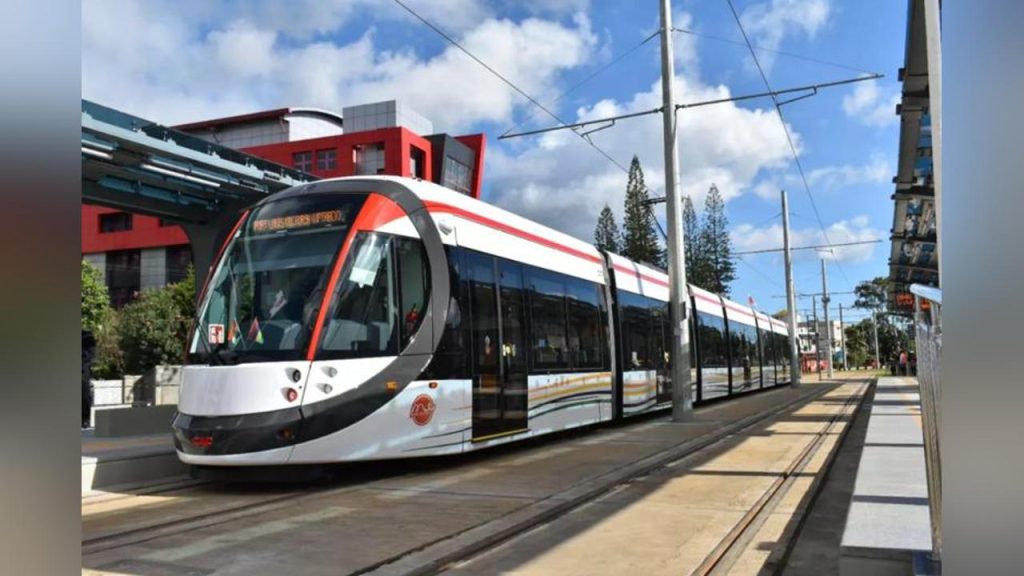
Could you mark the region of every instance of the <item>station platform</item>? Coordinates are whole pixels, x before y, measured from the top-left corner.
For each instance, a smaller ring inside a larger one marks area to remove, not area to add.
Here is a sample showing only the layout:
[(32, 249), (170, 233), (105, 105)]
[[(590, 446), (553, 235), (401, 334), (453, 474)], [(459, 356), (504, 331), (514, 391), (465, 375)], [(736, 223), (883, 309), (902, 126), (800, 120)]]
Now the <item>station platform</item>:
[(178, 459), (175, 453), (171, 433), (118, 437), (95, 437), (93, 429), (82, 430), (82, 498), (101, 492), (153, 483), (187, 478), (187, 469)]
[(920, 403), (917, 379), (904, 377), (883, 377), (878, 380), (869, 415), (869, 419), (842, 539), (840, 565), (842, 576), (909, 574), (927, 570), (925, 559), (931, 550), (931, 529)]

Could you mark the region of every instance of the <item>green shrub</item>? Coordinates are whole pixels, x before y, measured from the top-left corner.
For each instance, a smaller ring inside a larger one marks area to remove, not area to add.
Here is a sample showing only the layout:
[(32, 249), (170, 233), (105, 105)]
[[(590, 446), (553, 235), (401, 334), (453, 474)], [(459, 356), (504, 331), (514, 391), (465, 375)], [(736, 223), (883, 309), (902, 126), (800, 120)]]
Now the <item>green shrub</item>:
[(82, 329), (95, 334), (109, 317), (111, 312), (108, 290), (101, 271), (87, 261), (82, 260), (81, 265), (81, 321)]
[(120, 331), (120, 316), (116, 310), (109, 310), (107, 317), (100, 328), (94, 333), (96, 340), (95, 354), (92, 365), (92, 376), (96, 379), (120, 379), (124, 374), (124, 357), (121, 350)]
[(144, 291), (136, 300), (123, 308), (120, 313), (119, 331), (120, 349), (123, 355), (123, 366), (126, 373), (141, 374), (159, 364), (179, 364), (183, 359), (186, 341), (195, 309), (195, 278), (191, 268), (188, 277), (181, 282), (158, 289)]

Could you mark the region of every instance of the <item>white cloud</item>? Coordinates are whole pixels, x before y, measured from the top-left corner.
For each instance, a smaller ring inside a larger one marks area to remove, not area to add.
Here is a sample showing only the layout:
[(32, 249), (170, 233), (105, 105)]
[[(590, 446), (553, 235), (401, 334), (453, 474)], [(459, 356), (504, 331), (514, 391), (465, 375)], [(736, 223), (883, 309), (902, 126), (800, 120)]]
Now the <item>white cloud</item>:
[[(255, 4), (243, 10), (244, 17), (219, 20), (207, 11), (201, 17), (157, 3), (87, 2), (83, 8), (82, 96), (164, 123), (170, 124), (281, 106), (313, 106), (339, 110), (346, 105), (395, 98), (404, 99), (433, 121), (437, 130), (457, 132), (477, 122), (509, 122), (516, 107), (528, 106), (524, 99), (456, 48), (448, 45), (432, 57), (421, 57), (410, 50), (391, 52), (376, 49), (372, 27), (360, 38), (344, 44), (320, 37), (302, 43), (286, 37), (281, 23), (273, 24), (274, 4)], [(518, 22), (481, 18), (483, 3), (466, 0), (421, 3), (425, 17), (444, 5), (455, 13), (472, 16), (474, 26), (458, 36), (465, 47), (536, 98), (546, 98), (558, 86), (559, 74), (589, 61), (597, 43), (586, 16), (578, 15), (566, 23), (531, 18)], [(352, 14), (337, 13), (329, 25), (338, 26)], [(438, 19), (449, 30), (459, 15)], [(310, 33), (322, 31), (305, 26)]]
[[(763, 227), (758, 227), (744, 223), (736, 226), (729, 232), (734, 251), (739, 252), (781, 248), (783, 244), (783, 227), (778, 223)], [(850, 219), (836, 222), (826, 228), (828, 239), (834, 244), (872, 240), (886, 238), (883, 230), (871, 228), (867, 216), (857, 216)], [(835, 247), (832, 252), (804, 251), (794, 251), (794, 258), (808, 258), (855, 262), (869, 261), (878, 243)], [(789, 231), (792, 247), (814, 246), (827, 244), (820, 228), (796, 228)]]
[[(854, 185), (873, 183), (884, 183), (889, 181), (896, 171), (887, 156), (875, 152), (863, 165), (847, 164), (814, 168), (806, 172), (808, 183), (813, 193), (827, 192)], [(778, 199), (780, 189), (785, 189), (793, 192), (804, 189), (798, 175), (791, 171), (782, 176), (773, 174), (752, 186), (752, 191), (760, 197), (771, 200)]]
[[(787, 35), (801, 33), (810, 38), (814, 38), (820, 29), (827, 25), (831, 11), (830, 0), (772, 0), (751, 5), (742, 12), (740, 19), (756, 47), (771, 50), (778, 50)], [(768, 52), (758, 52), (758, 58), (764, 68), (769, 69), (773, 66), (775, 54)]]
[(876, 79), (858, 83), (851, 94), (844, 96), (842, 103), (843, 111), (850, 117), (854, 118), (867, 125), (882, 127), (898, 123), (896, 107), (900, 100), (899, 92), (895, 90), (883, 92)]
[[(490, 183), (490, 200), (524, 215), (584, 239), (590, 239), (598, 211), (607, 202), (620, 216), (627, 176), (571, 131), (561, 131), (525, 142), (515, 142), (512, 149), (495, 147), (489, 152), (486, 177)], [(789, 161), (790, 153), (777, 116), (770, 110), (740, 108), (731, 103), (679, 113), (678, 144), (682, 192), (700, 208), (710, 184), (715, 183), (727, 201), (740, 195), (762, 170), (782, 167)], [(591, 134), (593, 141), (621, 164), (628, 166), (634, 153), (640, 158), (647, 184), (653, 196), (662, 196), (664, 188), (662, 122), (660, 113), (619, 122), (614, 129)], [(624, 102), (607, 99), (577, 110), (578, 120), (598, 118), (658, 108), (661, 101), (661, 86), (659, 80)], [(676, 93), (681, 102), (727, 97), (730, 92), (726, 87), (705, 85), (693, 75), (679, 74), (676, 78)], [(664, 207), (657, 207), (656, 214), (663, 215)], [(794, 133), (798, 148), (801, 139)]]
[[(314, 106), (337, 110), (346, 105), (396, 97), (410, 102), (441, 131), (457, 133), (479, 123), (511, 124), (516, 112), (534, 110), (524, 99), (455, 48), (449, 46), (426, 58), (410, 50), (384, 51), (377, 46), (378, 29), (369, 28), (358, 38), (344, 42), (318, 35), (352, 18), (354, 9), (338, 8), (317, 25), (312, 5), (289, 33), (281, 30), (288, 18), (275, 25), (272, 4), (255, 3), (231, 18), (199, 2), (195, 13), (158, 3), (86, 2), (83, 8), (83, 96), (159, 122), (170, 124), (283, 106)], [(627, 176), (569, 131), (539, 137), (490, 143), (485, 171), (488, 200), (589, 241), (598, 212), (606, 202), (620, 214)], [(787, 167), (791, 156), (777, 115), (770, 109), (747, 109), (729, 103), (680, 112), (678, 132), (682, 190), (699, 208), (711, 183), (716, 184), (726, 201), (746, 192), (762, 174)], [(457, 35), (464, 46), (540, 101), (550, 101), (566, 72), (591, 64), (601, 49), (588, 19), (579, 13), (556, 21), (533, 17), (518, 22), (484, 17)], [(593, 141), (625, 166), (634, 154), (640, 157), (652, 195), (663, 195), (662, 117), (652, 115), (620, 122), (614, 129), (592, 134)], [(677, 42), (680, 63), (676, 78), (677, 99), (682, 102), (729, 97), (728, 87), (703, 83), (698, 72), (695, 42)], [(575, 118), (586, 119), (658, 108), (661, 103), (660, 79), (627, 98), (603, 100), (575, 110)], [(467, 0), (445, 0), (449, 3), (465, 2), (468, 11), (484, 4)], [(679, 14), (676, 22), (689, 23), (689, 15)], [(801, 148), (801, 136), (793, 131), (796, 147)], [(398, 17), (388, 8), (384, 20)], [(831, 178), (851, 178), (841, 172)]]

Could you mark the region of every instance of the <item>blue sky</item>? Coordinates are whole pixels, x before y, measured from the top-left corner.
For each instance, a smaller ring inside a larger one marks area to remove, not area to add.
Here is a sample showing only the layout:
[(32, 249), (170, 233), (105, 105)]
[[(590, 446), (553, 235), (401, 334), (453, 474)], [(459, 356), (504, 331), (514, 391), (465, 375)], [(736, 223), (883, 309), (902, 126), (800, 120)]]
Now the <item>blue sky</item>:
[[(590, 241), (596, 216), (606, 202), (620, 215), (627, 175), (571, 133), (499, 141), (496, 137), (515, 125), (525, 129), (552, 126), (553, 120), (389, 0), (197, 2), (87, 0), (83, 4), (82, 96), (166, 124), (285, 106), (332, 107), (400, 97), (434, 122), (435, 129), (455, 134), (483, 132), (488, 136), (484, 199)], [(903, 62), (906, 4), (889, 0), (733, 0), (754, 45), (886, 74), (880, 81), (823, 90), (818, 95), (783, 107), (822, 221), (833, 243), (889, 237), (898, 136), (896, 72)], [(527, 92), (567, 120), (590, 119), (660, 106), (659, 47), (657, 37), (562, 99), (561, 94), (645, 39), (658, 28), (658, 2), (579, 0), (407, 0), (408, 4)], [(766, 99), (680, 112), (681, 188), (701, 206), (708, 186), (714, 182), (725, 196), (735, 251), (781, 246), (779, 187), (789, 190), (795, 245), (822, 244), (824, 239), (807, 194), (797, 175), (782, 127)], [(676, 33), (677, 101), (684, 102), (764, 91), (763, 84), (745, 47), (709, 38), (742, 39), (725, 0), (675, 0), (673, 24), (704, 36)], [(591, 137), (622, 165), (638, 154), (653, 194), (663, 193), (660, 117), (624, 121)], [(749, 294), (770, 313), (784, 306), (783, 268), (780, 254), (741, 257), (731, 294), (742, 302)], [(838, 250), (829, 264), (831, 290), (843, 293), (863, 279), (887, 275), (888, 241)], [(859, 76), (857, 71), (764, 51), (758, 53), (774, 89)], [(795, 281), (801, 292), (820, 292), (819, 260), (813, 252), (801, 252), (795, 258)], [(852, 304), (852, 295), (836, 295), (832, 304)]]

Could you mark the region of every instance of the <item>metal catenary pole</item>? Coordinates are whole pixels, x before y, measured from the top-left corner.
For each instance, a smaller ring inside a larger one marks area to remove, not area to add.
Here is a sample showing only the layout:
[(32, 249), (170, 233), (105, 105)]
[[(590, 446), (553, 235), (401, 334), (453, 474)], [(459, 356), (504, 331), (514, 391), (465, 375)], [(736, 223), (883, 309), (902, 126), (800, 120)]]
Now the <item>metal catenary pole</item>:
[(692, 413), (692, 393), (690, 385), (689, 340), (686, 303), (688, 299), (681, 215), (681, 201), (678, 189), (678, 158), (676, 138), (676, 111), (673, 92), (674, 72), (670, 0), (661, 0), (661, 38), (665, 180), (665, 192), (667, 209), (669, 277), (670, 283), (670, 315), (674, 323), (671, 351), (671, 372), (673, 387), (672, 399), (673, 405), (672, 413), (674, 421), (688, 420)]
[(841, 302), (839, 305), (840, 339), (840, 344), (843, 355), (843, 370), (848, 372), (848, 352), (845, 343), (845, 328), (843, 318), (843, 308)]
[(815, 357), (816, 369), (819, 381), (822, 379), (821, 364), (821, 356), (820, 352), (821, 348), (821, 341), (817, 313), (817, 296), (812, 294), (812, 311), (813, 340), (815, 352)]
[(829, 318), (829, 314), (828, 307), (831, 299), (828, 294), (827, 281), (826, 263), (824, 259), (821, 260), (822, 280), (822, 301), (824, 318), (826, 341), (826, 350), (827, 374), (830, 379), (833, 378), (833, 356), (832, 327)]
[(781, 190), (783, 229), (785, 274), (786, 278), (786, 291), (788, 314), (787, 314), (789, 333), (791, 376), (791, 385), (795, 387), (800, 386), (801, 374), (799, 363), (799, 350), (797, 326), (796, 296), (792, 268), (792, 258), (789, 234), (788, 198), (786, 192)]
[(878, 339), (878, 312), (873, 310), (872, 319), (873, 331), (874, 337), (874, 341), (875, 359), (876, 369), (881, 369), (880, 359), (880, 355)]

